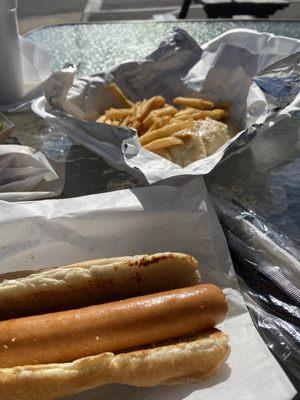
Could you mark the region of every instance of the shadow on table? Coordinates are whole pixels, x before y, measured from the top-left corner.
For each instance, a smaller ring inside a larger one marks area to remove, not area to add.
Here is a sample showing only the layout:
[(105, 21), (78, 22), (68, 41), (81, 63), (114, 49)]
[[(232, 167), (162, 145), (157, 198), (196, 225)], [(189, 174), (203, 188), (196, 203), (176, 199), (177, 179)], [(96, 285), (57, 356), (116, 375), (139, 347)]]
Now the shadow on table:
[(94, 194), (117, 190), (133, 188), (141, 185), (141, 183), (135, 178), (123, 171), (119, 171), (110, 166), (105, 160), (82, 146), (78, 145), (73, 145), (70, 149), (69, 153), (65, 162), (65, 186), (61, 198), (67, 198)]

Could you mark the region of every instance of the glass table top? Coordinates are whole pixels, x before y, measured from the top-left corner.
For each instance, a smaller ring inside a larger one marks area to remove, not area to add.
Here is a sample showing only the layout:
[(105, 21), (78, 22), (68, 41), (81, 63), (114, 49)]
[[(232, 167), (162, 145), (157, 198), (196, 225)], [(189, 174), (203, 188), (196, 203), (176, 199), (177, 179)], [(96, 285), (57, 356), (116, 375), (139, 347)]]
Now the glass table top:
[(80, 64), (80, 74), (92, 74), (112, 67), (124, 61), (143, 58), (155, 50), (161, 41), (165, 39), (174, 27), (179, 27), (186, 30), (200, 45), (231, 29), (243, 28), (256, 30), (262, 32), (268, 32), (278, 35), (293, 37), (300, 39), (300, 22), (292, 21), (261, 21), (257, 20), (247, 21), (225, 21), (219, 20), (213, 21), (154, 22), (147, 21), (143, 22), (84, 24), (59, 25), (36, 30), (28, 34), (27, 38), (49, 52), (53, 58), (53, 70), (62, 69), (66, 63)]

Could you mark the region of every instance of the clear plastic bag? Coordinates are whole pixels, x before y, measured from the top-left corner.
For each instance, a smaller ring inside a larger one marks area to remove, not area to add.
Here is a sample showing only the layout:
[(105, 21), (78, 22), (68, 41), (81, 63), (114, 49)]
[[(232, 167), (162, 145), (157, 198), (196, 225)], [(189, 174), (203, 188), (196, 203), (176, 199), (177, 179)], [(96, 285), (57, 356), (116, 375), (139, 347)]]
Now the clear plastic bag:
[(296, 387), (300, 385), (300, 255), (296, 247), (288, 237), (275, 231), (273, 227), (268, 224), (252, 211), (246, 209), (236, 201), (225, 195), (219, 193), (216, 188), (213, 196), (219, 217), (225, 233), (244, 298), (254, 323), (269, 348), (279, 360), (295, 382)]

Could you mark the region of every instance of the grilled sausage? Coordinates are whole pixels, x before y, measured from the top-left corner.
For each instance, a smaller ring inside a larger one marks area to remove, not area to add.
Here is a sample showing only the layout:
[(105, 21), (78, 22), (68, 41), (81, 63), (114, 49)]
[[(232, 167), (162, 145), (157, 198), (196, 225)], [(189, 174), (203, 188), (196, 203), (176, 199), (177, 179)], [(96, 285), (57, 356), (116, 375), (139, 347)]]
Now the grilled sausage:
[(76, 309), (10, 320), (0, 322), (0, 367), (9, 367), (34, 364), (41, 364), (71, 361), (86, 356), (98, 354), (104, 352), (119, 352), (141, 346), (148, 345), (168, 339), (177, 338), (205, 330), (213, 327), (224, 320), (227, 310), (227, 303), (221, 290), (212, 284), (203, 284), (190, 287), (122, 300), (109, 303)]

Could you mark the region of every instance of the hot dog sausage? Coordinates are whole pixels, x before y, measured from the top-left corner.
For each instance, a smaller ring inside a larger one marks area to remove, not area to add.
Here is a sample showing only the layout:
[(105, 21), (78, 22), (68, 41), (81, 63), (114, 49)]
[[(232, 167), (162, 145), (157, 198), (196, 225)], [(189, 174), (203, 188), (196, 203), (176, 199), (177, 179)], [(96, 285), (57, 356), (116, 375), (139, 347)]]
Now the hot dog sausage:
[(167, 339), (177, 338), (189, 334), (208, 329), (223, 321), (227, 311), (227, 303), (221, 290), (214, 285), (203, 284), (190, 287), (98, 305), (77, 309), (22, 318), (0, 322), (0, 367), (9, 367), (21, 365), (71, 361), (86, 356), (98, 354), (104, 352), (116, 352), (154, 343)]

